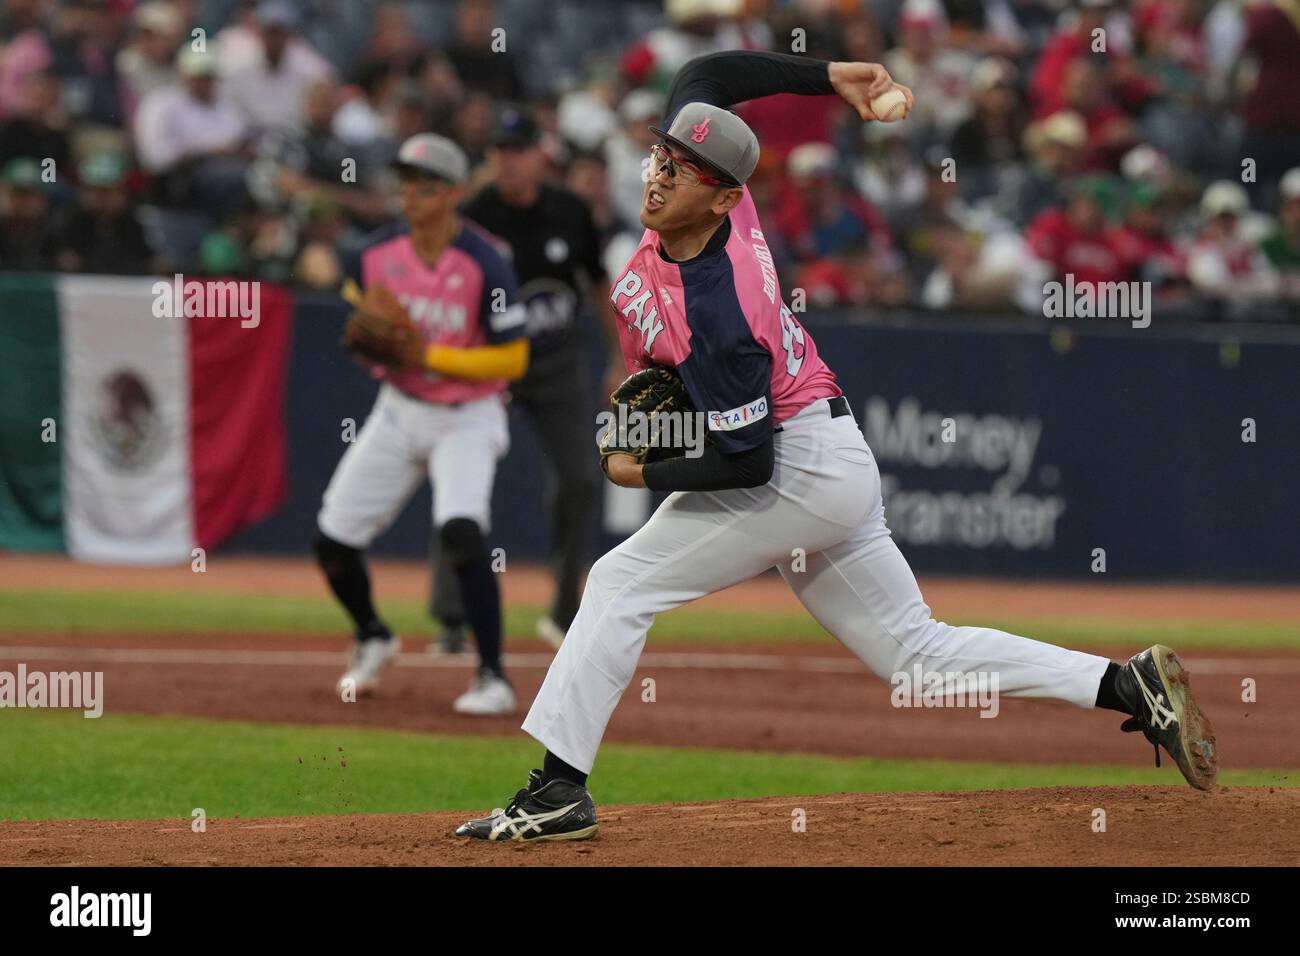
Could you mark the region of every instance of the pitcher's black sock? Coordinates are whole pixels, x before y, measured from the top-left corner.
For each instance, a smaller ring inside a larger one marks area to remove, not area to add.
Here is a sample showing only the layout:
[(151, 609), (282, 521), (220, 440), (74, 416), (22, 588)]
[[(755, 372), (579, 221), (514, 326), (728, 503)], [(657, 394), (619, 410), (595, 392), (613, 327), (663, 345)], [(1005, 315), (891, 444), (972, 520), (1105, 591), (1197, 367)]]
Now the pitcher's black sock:
[(543, 785), (557, 779), (585, 787), (588, 776), (565, 762), (548, 750), (545, 755), (542, 771)]
[(1109, 709), (1131, 715), (1131, 709), (1123, 700), (1117, 691), (1116, 680), (1121, 671), (1120, 666), (1112, 661), (1108, 666), (1100, 682), (1095, 703), (1096, 707)]
[(315, 554), (333, 592), (355, 624), (358, 639), (373, 636), (388, 636), (387, 629), (379, 619), (372, 601), (371, 584), (361, 551), (334, 540), (318, 530), (313, 543)]

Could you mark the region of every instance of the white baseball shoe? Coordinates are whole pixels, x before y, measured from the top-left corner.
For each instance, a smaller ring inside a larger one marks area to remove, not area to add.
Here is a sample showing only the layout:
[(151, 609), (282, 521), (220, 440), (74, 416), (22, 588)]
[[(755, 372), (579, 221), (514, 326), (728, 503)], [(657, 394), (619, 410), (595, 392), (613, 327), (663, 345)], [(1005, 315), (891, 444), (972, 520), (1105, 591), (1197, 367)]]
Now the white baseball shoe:
[(559, 625), (554, 619), (547, 615), (538, 619), (536, 623), (536, 634), (545, 643), (558, 650), (566, 635), (566, 630)]
[(512, 687), (503, 677), (487, 672), (481, 672), (467, 691), (455, 700), (452, 708), (456, 713), (481, 716), (514, 714), (516, 708), (516, 699)]
[(373, 691), (378, 684), (381, 672), (390, 659), (397, 654), (401, 646), (400, 638), (391, 634), (388, 638), (378, 637), (370, 637), (358, 643), (352, 651), (349, 667), (338, 681), (335, 688), (341, 696), (349, 686), (358, 696)]

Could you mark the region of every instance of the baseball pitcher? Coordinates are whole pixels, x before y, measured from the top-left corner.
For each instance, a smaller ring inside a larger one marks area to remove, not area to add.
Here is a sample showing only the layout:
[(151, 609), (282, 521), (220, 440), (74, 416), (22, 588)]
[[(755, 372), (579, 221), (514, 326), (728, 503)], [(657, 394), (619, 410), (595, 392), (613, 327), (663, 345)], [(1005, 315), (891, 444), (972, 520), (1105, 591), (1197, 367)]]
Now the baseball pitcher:
[(618, 485), (673, 491), (644, 526), (592, 566), (578, 613), (522, 726), (546, 748), (543, 764), (502, 812), (461, 825), (457, 834), (487, 840), (581, 839), (596, 833), (598, 819), (586, 782), (609, 718), (631, 679), (655, 615), (776, 567), (809, 612), (875, 673), (887, 679), (899, 672), (997, 673), (1001, 692), (1014, 696), (1055, 698), (1084, 708), (1107, 707), (1129, 715), (1123, 725), (1168, 751), (1193, 787), (1211, 789), (1218, 770), (1213, 732), (1190, 694), (1185, 671), (1173, 651), (1157, 644), (1120, 666), (1112, 661), (983, 627), (953, 626), (934, 620), (885, 522), (877, 463), (815, 342), (783, 302), (766, 239), (745, 184), (758, 162), (759, 144), (746, 124), (725, 107), (775, 93), (839, 94), (869, 121), (872, 100), (895, 88), (912, 100), (879, 64), (826, 62), (773, 53), (726, 52), (693, 60), (675, 78), (658, 144), (653, 147), (640, 218), (647, 232), (611, 288), (630, 379), (614, 398), (655, 420), (687, 406), (705, 414), (708, 439), (701, 454), (666, 458), (634, 443), (635, 428), (605, 435), (601, 451), (607, 477)]
[(522, 377), (529, 360), (524, 311), (516, 302), (515, 275), (484, 236), (456, 216), (469, 166), (465, 154), (450, 139), (423, 133), (402, 143), (396, 162), (405, 227), (390, 230), (363, 250), (359, 269), (364, 292), (345, 293), (357, 305), (345, 332), (344, 345), (383, 379), (374, 408), (328, 484), (319, 516), (314, 550), (332, 589), (355, 623), (357, 643), (339, 689), (371, 690), (400, 643), (376, 612), (362, 552), (389, 526), (427, 475), (433, 486), (433, 522), (463, 595), (466, 614), (478, 643), (480, 668), (472, 687), (454, 702), (455, 711), (470, 714), (512, 714), (517, 702), (501, 665), (501, 600), (486, 541), (496, 463), (508, 449), (508, 431), (502, 395), (508, 381)]

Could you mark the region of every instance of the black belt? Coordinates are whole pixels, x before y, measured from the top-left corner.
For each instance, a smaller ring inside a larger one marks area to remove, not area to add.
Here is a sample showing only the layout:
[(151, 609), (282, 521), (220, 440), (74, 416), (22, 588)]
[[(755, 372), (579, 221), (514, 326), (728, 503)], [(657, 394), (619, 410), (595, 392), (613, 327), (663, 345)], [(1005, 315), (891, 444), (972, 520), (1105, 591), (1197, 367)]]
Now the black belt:
[[(846, 396), (840, 395), (827, 400), (831, 419), (836, 418), (851, 414), (851, 410)], [(777, 426), (773, 432), (782, 432), (783, 426)]]

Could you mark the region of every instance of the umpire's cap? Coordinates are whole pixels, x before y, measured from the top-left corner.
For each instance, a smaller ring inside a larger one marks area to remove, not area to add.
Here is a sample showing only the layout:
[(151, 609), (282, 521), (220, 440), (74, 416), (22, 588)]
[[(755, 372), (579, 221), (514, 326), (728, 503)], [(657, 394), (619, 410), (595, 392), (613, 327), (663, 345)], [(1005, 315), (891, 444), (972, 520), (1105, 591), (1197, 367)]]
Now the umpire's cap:
[(684, 152), (695, 157), (722, 173), (724, 179), (734, 186), (743, 185), (756, 168), (759, 157), (759, 144), (753, 131), (734, 113), (708, 103), (690, 102), (681, 107), (668, 130), (651, 127), (651, 131)]
[(402, 143), (397, 156), (392, 165), (397, 171), (405, 170), (454, 183), (464, 182), (469, 173), (469, 163), (465, 154), (458, 145), (448, 138), (433, 133), (423, 133), (411, 137)]

